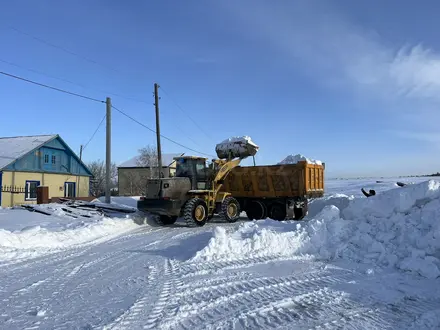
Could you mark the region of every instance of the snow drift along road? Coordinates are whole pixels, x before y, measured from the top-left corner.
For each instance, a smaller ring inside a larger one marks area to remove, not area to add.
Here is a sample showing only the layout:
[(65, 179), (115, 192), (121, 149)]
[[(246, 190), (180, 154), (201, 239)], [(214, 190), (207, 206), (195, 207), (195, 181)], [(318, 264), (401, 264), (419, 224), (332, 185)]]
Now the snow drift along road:
[(414, 272), (428, 278), (437, 278), (440, 274), (440, 182), (432, 180), (383, 192), (371, 198), (356, 198), (340, 195), (313, 201), (310, 206), (310, 212), (314, 218), (304, 222), (279, 222), (263, 220), (240, 224), (234, 232), (228, 232), (223, 228), (217, 228), (207, 246), (195, 254), (193, 261), (210, 260), (228, 260), (262, 256), (294, 256), (328, 260), (339, 258), (386, 267), (395, 267), (401, 270)]
[[(66, 216), (61, 212), (55, 212), (56, 215), (48, 216), (36, 213), (32, 213), (26, 210), (3, 209), (0, 214), (0, 261), (5, 261), (38, 256), (56, 250), (78, 246), (88, 243), (111, 238), (133, 230), (140, 227), (130, 218), (109, 218), (102, 216), (98, 216), (92, 212), (83, 211), (82, 213), (88, 213), (91, 218), (74, 218)], [(51, 204), (45, 207), (54, 209), (62, 207), (55, 204)]]

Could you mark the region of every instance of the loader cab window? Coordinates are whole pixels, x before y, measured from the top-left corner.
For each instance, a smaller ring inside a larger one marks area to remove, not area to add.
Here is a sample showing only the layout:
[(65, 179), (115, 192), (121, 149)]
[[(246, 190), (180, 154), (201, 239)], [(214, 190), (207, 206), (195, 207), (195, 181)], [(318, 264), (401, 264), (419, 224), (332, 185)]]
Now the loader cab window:
[(176, 174), (177, 177), (196, 177), (198, 181), (207, 181), (207, 170), (205, 162), (203, 159), (180, 159), (177, 163)]
[(176, 169), (175, 176), (178, 177), (190, 177), (192, 173), (191, 165), (192, 167), (191, 161), (189, 161), (185, 159), (179, 159), (176, 164)]
[(197, 160), (196, 165), (195, 163), (196, 169), (196, 175), (198, 180), (201, 181), (206, 181), (207, 179), (207, 171), (206, 164), (204, 160)]

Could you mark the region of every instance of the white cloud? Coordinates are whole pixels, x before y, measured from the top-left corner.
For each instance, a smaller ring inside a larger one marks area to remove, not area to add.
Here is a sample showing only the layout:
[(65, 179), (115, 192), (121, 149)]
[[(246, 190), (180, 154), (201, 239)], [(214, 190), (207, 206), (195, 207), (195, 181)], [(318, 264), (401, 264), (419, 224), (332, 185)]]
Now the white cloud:
[(269, 2), (256, 0), (251, 3), (241, 2), (222, 2), (222, 7), (235, 17), (240, 29), (253, 38), (258, 38), (268, 45), (273, 46), (287, 55), (295, 69), (301, 69), (329, 87), (342, 90), (355, 97), (377, 101), (381, 105), (376, 112), (372, 108), (371, 113), (379, 114), (385, 110), (388, 116), (392, 116), (399, 126), (407, 125), (408, 134), (404, 136), (439, 144), (436, 133), (426, 133), (422, 130), (431, 125), (434, 129), (440, 119), (440, 74), (440, 54), (420, 44), (411, 46), (405, 45), (392, 45), (386, 40), (381, 39), (377, 34), (355, 25), (320, 1)]
[(408, 131), (395, 130), (389, 132), (393, 134), (403, 138), (409, 139), (413, 139), (417, 140), (431, 143), (435, 144), (439, 149), (440, 147), (440, 133), (436, 132), (418, 132)]
[(425, 99), (433, 98), (440, 101), (440, 55), (433, 52), (432, 50), (423, 48), (420, 44), (408, 50), (404, 48), (400, 49), (390, 65), (389, 71), (394, 83), (401, 90), (403, 95)]

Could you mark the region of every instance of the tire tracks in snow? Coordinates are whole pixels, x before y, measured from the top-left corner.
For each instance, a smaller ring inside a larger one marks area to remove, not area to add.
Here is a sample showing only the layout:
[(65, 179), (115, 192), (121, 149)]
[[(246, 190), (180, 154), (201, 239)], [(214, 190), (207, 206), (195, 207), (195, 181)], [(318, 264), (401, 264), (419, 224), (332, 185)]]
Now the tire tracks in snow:
[(303, 259), (294, 256), (288, 257), (281, 255), (273, 255), (271, 256), (266, 256), (237, 259), (221, 261), (208, 261), (188, 262), (182, 263), (181, 268), (181, 277), (183, 278), (196, 276), (200, 275), (211, 274), (217, 274), (227, 269), (240, 269), (254, 266), (258, 264), (264, 264), (276, 261), (302, 260)]
[[(149, 285), (146, 288), (144, 294), (133, 303), (128, 310), (127, 310), (113, 322), (103, 327), (104, 330), (110, 329), (114, 330), (131, 329), (156, 329), (165, 315), (165, 310), (170, 308), (169, 302), (176, 289), (181, 283), (176, 274), (176, 267), (174, 261), (166, 260), (162, 272), (158, 271), (156, 267), (150, 274), (148, 278)], [(171, 306), (171, 309), (175, 309), (178, 306)], [(154, 279), (157, 281), (153, 283)]]
[(246, 281), (240, 281), (211, 286), (197, 291), (190, 295), (177, 294), (176, 298), (180, 306), (177, 314), (166, 320), (166, 326), (173, 328), (179, 324), (186, 329), (201, 326), (205, 327), (210, 324), (215, 325), (224, 320), (238, 317), (250, 306), (260, 308), (265, 306), (275, 299), (282, 299), (309, 292), (311, 287), (322, 287), (343, 282), (353, 277), (353, 272), (345, 270), (335, 270), (329, 271), (318, 271), (311, 273), (286, 277), (272, 278), (258, 278), (254, 280)]

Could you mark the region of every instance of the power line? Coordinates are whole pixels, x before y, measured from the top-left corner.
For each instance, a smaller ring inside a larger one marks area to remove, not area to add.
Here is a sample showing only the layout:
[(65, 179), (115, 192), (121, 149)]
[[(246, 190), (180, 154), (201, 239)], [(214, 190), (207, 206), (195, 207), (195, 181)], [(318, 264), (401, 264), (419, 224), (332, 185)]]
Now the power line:
[[(207, 156), (215, 158), (215, 156), (209, 154), (203, 153), (194, 149), (188, 147), (165, 136), (161, 134), (160, 136), (165, 139), (188, 150)], [(153, 129), (145, 125), (132, 117), (121, 110), (117, 108), (112, 105), (112, 108), (119, 112), (123, 115), (135, 122), (141, 126), (156, 134), (156, 131)]]
[(0, 62), (26, 70), (30, 72), (32, 72), (45, 76), (49, 78), (55, 79), (68, 83), (80, 86), (80, 87), (84, 87), (71, 81), (53, 76), (43, 73), (39, 71), (27, 68), (24, 67), (14, 63), (0, 59)]
[(20, 77), (1, 71), (0, 70), (0, 74), (14, 78), (20, 80), (34, 84), (40, 86), (50, 89), (54, 90), (68, 94), (82, 98), (90, 100), (101, 103), (105, 103), (105, 101), (100, 100), (72, 92), (47, 85), (40, 83), (27, 79)]
[(109, 92), (102, 90), (85, 86), (81, 84), (73, 82), (69, 80), (50, 75), (33, 69), (27, 68), (18, 64), (7, 61), (0, 59), (0, 62), (2, 62), (12, 66), (26, 70), (30, 72), (36, 73), (46, 77), (59, 80), (85, 89), (89, 89), (108, 94), (118, 97), (137, 102), (147, 104), (149, 104), (145, 101), (134, 98), (118, 94)]
[(162, 86), (160, 86), (161, 90), (165, 93), (176, 106), (179, 110), (181, 110), (184, 114), (188, 116), (188, 117), (200, 130), (203, 133), (210, 139), (213, 140), (211, 136), (207, 134), (193, 118), (177, 103), (170, 95), (166, 90), (164, 90)]
[(106, 115), (104, 115), (104, 116), (96, 129), (87, 143), (84, 145), (83, 150), (84, 151), (85, 149), (92, 140), (98, 131), (104, 121), (106, 117)]
[(117, 70), (111, 67), (101, 64), (98, 62), (94, 60), (69, 50), (65, 48), (54, 44), (45, 40), (18, 29), (12, 26), (8, 25), (8, 29), (9, 28), (21, 34), (29, 37), (35, 40), (45, 44), (49, 46), (60, 50), (71, 55), (76, 56), (96, 65), (99, 65), (105, 68), (113, 71), (118, 73), (122, 73)]

